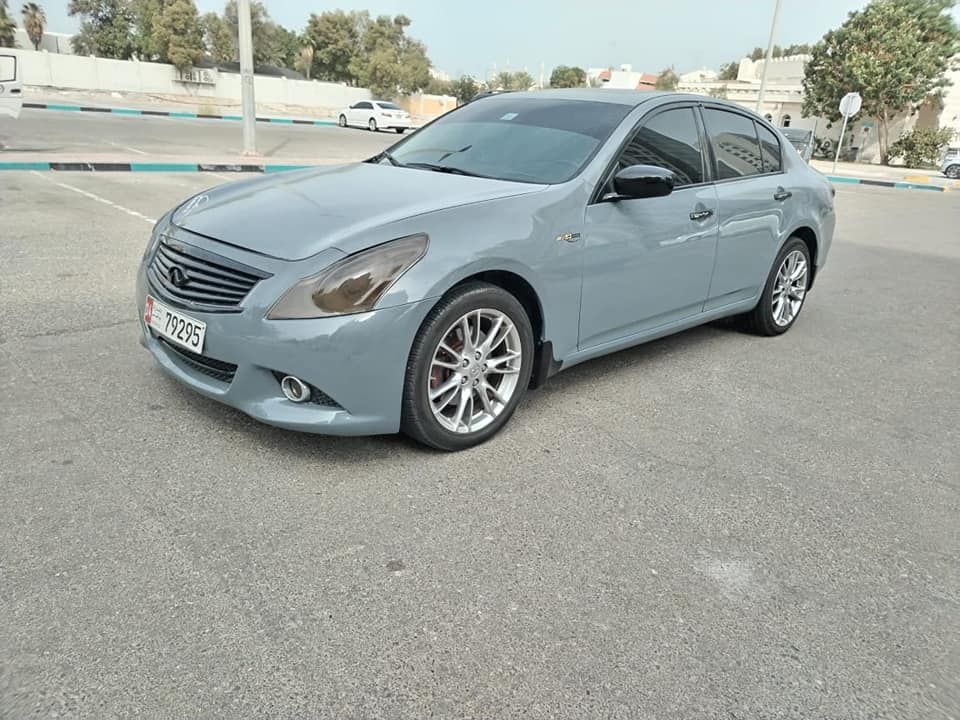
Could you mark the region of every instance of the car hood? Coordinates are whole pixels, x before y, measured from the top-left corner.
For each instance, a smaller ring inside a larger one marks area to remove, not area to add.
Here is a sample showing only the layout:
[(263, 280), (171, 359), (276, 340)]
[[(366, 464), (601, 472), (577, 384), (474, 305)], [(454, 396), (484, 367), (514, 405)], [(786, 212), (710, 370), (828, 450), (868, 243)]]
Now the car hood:
[(304, 259), (332, 247), (336, 248), (359, 233), (400, 220), (451, 207), (535, 192), (546, 186), (495, 180), (368, 163), (356, 163), (348, 165), (287, 172), (226, 185), (212, 189), (192, 198), (177, 209), (172, 218), (174, 224), (191, 232), (275, 258), (286, 260)]

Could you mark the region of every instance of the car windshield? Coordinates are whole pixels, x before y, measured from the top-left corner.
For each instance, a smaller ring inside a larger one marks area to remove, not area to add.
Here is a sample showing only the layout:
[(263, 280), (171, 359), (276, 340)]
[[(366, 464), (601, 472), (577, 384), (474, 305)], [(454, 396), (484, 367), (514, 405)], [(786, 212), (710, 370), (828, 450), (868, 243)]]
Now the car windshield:
[(518, 97), (505, 94), (472, 102), (444, 116), (400, 143), (390, 151), (395, 164), (520, 182), (554, 184), (567, 181), (575, 176), (631, 110), (632, 106), (612, 103)]
[(391, 102), (382, 102), (378, 101), (377, 104), (381, 109), (400, 110), (401, 108), (397, 105)]

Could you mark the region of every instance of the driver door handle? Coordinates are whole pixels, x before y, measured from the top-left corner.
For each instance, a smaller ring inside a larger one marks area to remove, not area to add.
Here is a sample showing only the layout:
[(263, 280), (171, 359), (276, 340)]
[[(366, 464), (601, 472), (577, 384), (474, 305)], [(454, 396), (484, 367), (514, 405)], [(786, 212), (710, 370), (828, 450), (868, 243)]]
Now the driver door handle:
[(710, 209), (702, 209), (694, 211), (689, 214), (689, 219), (696, 221), (703, 220), (710, 217), (714, 214), (714, 211)]
[(792, 196), (792, 192), (786, 190), (782, 187), (778, 187), (776, 191), (773, 196), (776, 201), (784, 201)]

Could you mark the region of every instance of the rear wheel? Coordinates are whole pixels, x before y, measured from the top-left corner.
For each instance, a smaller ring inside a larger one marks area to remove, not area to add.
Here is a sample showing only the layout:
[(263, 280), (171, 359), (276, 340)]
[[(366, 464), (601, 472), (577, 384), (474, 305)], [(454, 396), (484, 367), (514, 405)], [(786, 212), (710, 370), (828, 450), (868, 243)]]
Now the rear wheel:
[(945, 169), (944, 173), (948, 178), (955, 179), (960, 178), (960, 164), (954, 164), (949, 166)]
[(529, 385), (533, 362), (534, 340), (531, 324), (523, 307), (515, 297), (501, 288), (483, 283), (470, 283), (457, 288), (438, 303), (421, 326), (408, 359), (403, 399), (401, 429), (409, 436), (432, 447), (447, 451), (466, 449), (489, 439), (506, 424)]
[(768, 336), (778, 335), (785, 332), (793, 325), (803, 306), (811, 275), (811, 262), (808, 248), (802, 239), (792, 237), (787, 241), (775, 260), (760, 300), (755, 308), (746, 317), (747, 326), (755, 333)]
[(368, 129), (373, 132), (378, 132), (378, 127), (377, 122), (375, 118), (370, 118), (368, 122)]
[(340, 127), (346, 127), (347, 125), (347, 120), (345, 115), (341, 114), (339, 117), (338, 123)]

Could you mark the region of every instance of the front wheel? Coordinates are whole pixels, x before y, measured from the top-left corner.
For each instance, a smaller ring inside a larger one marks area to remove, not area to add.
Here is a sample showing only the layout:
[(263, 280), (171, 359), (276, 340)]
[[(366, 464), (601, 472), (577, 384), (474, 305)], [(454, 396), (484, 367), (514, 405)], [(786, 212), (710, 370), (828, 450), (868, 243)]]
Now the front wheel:
[(748, 328), (760, 335), (772, 336), (784, 333), (793, 325), (803, 306), (811, 275), (811, 261), (808, 247), (804, 241), (793, 236), (785, 244), (774, 263), (758, 304), (746, 317)]
[(378, 132), (378, 127), (377, 122), (375, 118), (370, 118), (368, 122), (368, 129), (373, 132)]
[(960, 178), (960, 164), (954, 164), (947, 167), (944, 172), (945, 176), (951, 179), (955, 179)]
[(341, 114), (338, 119), (338, 123), (340, 127), (346, 127), (347, 125), (347, 120), (345, 115)]
[(441, 300), (424, 321), (415, 340), (408, 360), (403, 397), (401, 429), (409, 436), (429, 446), (446, 451), (462, 450), (486, 441), (506, 424), (525, 392), (531, 376), (534, 351), (534, 339), (530, 321), (521, 303), (512, 295), (501, 288), (483, 283), (470, 283), (457, 288)]

